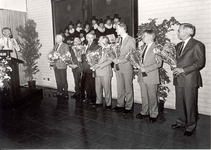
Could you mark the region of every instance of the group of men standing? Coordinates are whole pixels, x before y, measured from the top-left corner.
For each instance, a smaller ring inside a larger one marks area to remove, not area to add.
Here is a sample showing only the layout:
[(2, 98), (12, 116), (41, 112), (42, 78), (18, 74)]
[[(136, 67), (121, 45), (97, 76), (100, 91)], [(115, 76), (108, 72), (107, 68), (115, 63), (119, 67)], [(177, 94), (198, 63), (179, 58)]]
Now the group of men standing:
[[(77, 97), (81, 96), (84, 102), (88, 102), (96, 106), (102, 106), (103, 102), (103, 91), (104, 89), (105, 97), (106, 109), (125, 114), (130, 114), (134, 103), (133, 86), (133, 67), (130, 62), (124, 57), (128, 52), (136, 49), (136, 43), (135, 39), (127, 34), (127, 27), (124, 23), (119, 22), (116, 27), (116, 32), (120, 40), (120, 56), (114, 60), (109, 59), (104, 50), (109, 43), (109, 38), (106, 36), (100, 36), (97, 44), (95, 40), (96, 35), (92, 33), (88, 33), (86, 36), (87, 43), (85, 51), (82, 57), (82, 62), (76, 66), (72, 66), (75, 82), (76, 92), (72, 97)], [(178, 116), (176, 124), (172, 125), (172, 129), (179, 128), (185, 128), (184, 136), (190, 136), (196, 127), (197, 119), (197, 92), (199, 87), (202, 86), (201, 76), (199, 71), (205, 66), (205, 48), (204, 44), (194, 39), (195, 29), (193, 25), (186, 23), (180, 25), (178, 32), (178, 37), (183, 41), (176, 46), (177, 54), (177, 67), (173, 70), (174, 76), (174, 82), (176, 93), (176, 109)], [(153, 30), (145, 30), (142, 39), (144, 44), (142, 47), (142, 59), (140, 62), (140, 66), (138, 76), (138, 81), (141, 90), (142, 110), (136, 116), (136, 118), (141, 119), (147, 117), (149, 117), (150, 122), (155, 122), (158, 116), (157, 95), (157, 87), (160, 82), (159, 73), (159, 69), (162, 65), (161, 57), (157, 56), (153, 51), (155, 44), (155, 40), (156, 36)], [(61, 90), (65, 91), (65, 96), (67, 96), (67, 88), (66, 71), (61, 71), (61, 69), (67, 70), (65, 65), (59, 65), (63, 62), (57, 62), (54, 67), (58, 90), (57, 95), (61, 94)], [(93, 76), (93, 71), (91, 70), (86, 58), (86, 53), (97, 50), (101, 48), (102, 54), (98, 64), (95, 67), (95, 76)], [(117, 105), (112, 108), (111, 80), (113, 73), (111, 65), (114, 62), (114, 70), (116, 74), (117, 86)], [(60, 45), (59, 52), (71, 51), (71, 54), (74, 55), (74, 50), (68, 47), (66, 44), (62, 43), (62, 35), (56, 35), (56, 43)], [(60, 78), (58, 78), (57, 68), (60, 73)], [(76, 39), (80, 42), (80, 39), (74, 38), (74, 44)], [(57, 42), (57, 37), (61, 40)], [(85, 98), (85, 91), (87, 95)]]

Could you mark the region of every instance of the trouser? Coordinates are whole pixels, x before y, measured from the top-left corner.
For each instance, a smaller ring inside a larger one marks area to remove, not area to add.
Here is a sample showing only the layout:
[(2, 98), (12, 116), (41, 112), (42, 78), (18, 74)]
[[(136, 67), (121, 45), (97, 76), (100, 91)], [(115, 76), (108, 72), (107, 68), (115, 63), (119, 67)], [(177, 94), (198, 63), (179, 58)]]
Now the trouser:
[(85, 89), (87, 94), (87, 98), (94, 102), (96, 101), (96, 97), (95, 86), (95, 79), (96, 78), (92, 77), (92, 73), (84, 73), (84, 81)]
[[(126, 110), (131, 110), (133, 105), (134, 98), (133, 97), (133, 86), (132, 79), (133, 81), (132, 74), (133, 73), (121, 73), (117, 71), (116, 73), (117, 85), (117, 107), (125, 107)], [(125, 101), (126, 99), (126, 103)]]
[(177, 125), (181, 126), (185, 126), (186, 127), (186, 131), (192, 132), (195, 128), (197, 124), (197, 96), (198, 88), (196, 87), (181, 87), (175, 86), (176, 96), (176, 110), (178, 118), (176, 120)]
[(67, 74), (67, 70), (65, 69), (60, 69), (54, 68), (55, 75), (57, 86), (57, 88), (58, 92), (65, 93), (67, 93), (68, 89)]
[(95, 86), (97, 99), (96, 102), (98, 104), (102, 104), (103, 102), (103, 91), (104, 89), (105, 97), (106, 106), (111, 106), (111, 76), (98, 76), (96, 77), (95, 78)]
[(143, 115), (150, 115), (151, 118), (156, 118), (158, 115), (158, 109), (157, 100), (158, 102), (157, 95), (157, 84), (146, 84), (142, 81), (139, 81), (139, 83), (141, 91), (142, 107), (142, 111), (140, 113)]
[(75, 91), (77, 95), (81, 93), (81, 68), (78, 67), (72, 70), (74, 79), (75, 87)]

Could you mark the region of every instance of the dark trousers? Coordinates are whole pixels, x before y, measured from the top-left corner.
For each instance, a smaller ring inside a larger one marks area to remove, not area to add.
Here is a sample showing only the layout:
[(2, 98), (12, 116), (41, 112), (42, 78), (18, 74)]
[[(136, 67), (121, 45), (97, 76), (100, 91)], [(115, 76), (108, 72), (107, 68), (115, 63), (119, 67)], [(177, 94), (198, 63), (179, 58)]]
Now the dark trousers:
[(95, 85), (95, 79), (92, 75), (92, 73), (84, 73), (84, 81), (85, 89), (87, 94), (87, 98), (94, 102), (96, 102), (96, 98)]
[(67, 70), (65, 69), (60, 69), (54, 68), (55, 75), (57, 86), (58, 93), (59, 92), (64, 93), (67, 93), (68, 89), (67, 76)]
[(77, 68), (72, 70), (75, 84), (75, 91), (77, 95), (81, 93), (81, 69), (77, 67)]
[(197, 96), (198, 88), (196, 87), (181, 87), (175, 86), (176, 94), (176, 110), (178, 118), (176, 120), (177, 125), (181, 126), (185, 126), (186, 127), (186, 131), (192, 132), (196, 127), (197, 123)]

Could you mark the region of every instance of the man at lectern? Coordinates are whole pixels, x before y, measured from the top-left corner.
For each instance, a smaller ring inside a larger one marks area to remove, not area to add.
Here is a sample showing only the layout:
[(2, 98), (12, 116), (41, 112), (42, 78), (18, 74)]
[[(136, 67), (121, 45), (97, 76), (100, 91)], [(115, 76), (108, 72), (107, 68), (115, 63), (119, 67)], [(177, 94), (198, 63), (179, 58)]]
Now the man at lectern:
[(3, 37), (1, 38), (0, 39), (0, 50), (13, 50), (13, 53), (11, 53), (11, 57), (17, 58), (17, 51), (20, 51), (20, 48), (17, 42), (13, 37), (11, 29), (7, 27), (4, 27), (2, 30)]

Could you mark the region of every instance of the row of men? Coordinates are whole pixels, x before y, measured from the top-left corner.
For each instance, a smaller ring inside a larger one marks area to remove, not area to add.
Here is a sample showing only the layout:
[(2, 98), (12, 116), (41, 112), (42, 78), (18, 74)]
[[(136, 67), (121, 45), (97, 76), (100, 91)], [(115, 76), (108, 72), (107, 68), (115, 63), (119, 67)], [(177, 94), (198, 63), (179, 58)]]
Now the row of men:
[(65, 38), (63, 42), (69, 44), (67, 45), (71, 45), (73, 44), (73, 40), (75, 37), (79, 37), (82, 43), (87, 44), (86, 35), (86, 34), (91, 33), (96, 35), (96, 39), (99, 39), (100, 36), (105, 36), (110, 35), (116, 37), (117, 37), (116, 29), (116, 25), (118, 24), (121, 19), (118, 14), (114, 14), (114, 17), (112, 18), (109, 17), (111, 16), (107, 16), (105, 20), (101, 19), (97, 19), (94, 15), (91, 19), (91, 25), (87, 20), (84, 24), (84, 26), (81, 24), (83, 23), (78, 20), (75, 25), (77, 26), (74, 29), (74, 25), (72, 21), (70, 21), (67, 27), (66, 26), (63, 33), (61, 30), (61, 32)]
[[(114, 70), (116, 74), (117, 86), (117, 103), (116, 107), (112, 108), (111, 93), (111, 79), (113, 74), (111, 66), (112, 61), (107, 56), (104, 49), (108, 44), (109, 39), (105, 36), (100, 36), (98, 44), (94, 42), (95, 35), (91, 33), (87, 34), (86, 36), (88, 43), (86, 47), (86, 53), (89, 51), (94, 51), (102, 47), (102, 55), (97, 66), (95, 67), (96, 71), (96, 77), (91, 76), (93, 72), (86, 60), (86, 55), (82, 56), (82, 65), (72, 66), (75, 83), (75, 88), (76, 92), (72, 97), (76, 97), (80, 96), (84, 99), (83, 86), (87, 94), (85, 101), (89, 101), (97, 106), (103, 104), (103, 91), (104, 89), (105, 97), (106, 109), (110, 109), (117, 112), (123, 111), (123, 114), (127, 114), (131, 112), (134, 100), (133, 95), (133, 76), (132, 78), (133, 67), (129, 61), (125, 57), (129, 50), (136, 49), (136, 43), (135, 39), (127, 34), (127, 26), (122, 22), (117, 25), (116, 30), (117, 34), (122, 37), (122, 43), (120, 47), (120, 54), (119, 58), (113, 61), (114, 65)], [(176, 47), (177, 51), (177, 67), (173, 70), (174, 76), (174, 82), (176, 93), (176, 109), (178, 117), (175, 124), (171, 125), (173, 129), (178, 128), (185, 128), (184, 136), (190, 136), (196, 127), (197, 123), (197, 95), (198, 87), (202, 86), (201, 76), (199, 71), (204, 67), (205, 61), (205, 47), (203, 43), (194, 39), (195, 29), (193, 25), (185, 23), (187, 24), (181, 24), (178, 31), (178, 37), (184, 42), (180, 42)], [(155, 38), (156, 36), (153, 30), (145, 30), (143, 35), (142, 40), (145, 43), (142, 48), (143, 52), (138, 75), (138, 81), (141, 89), (142, 109), (135, 117), (141, 119), (149, 116), (150, 122), (155, 122), (158, 115), (157, 96), (157, 87), (160, 82), (158, 69), (162, 66), (162, 61), (160, 57), (156, 56), (153, 50), (155, 46)], [(61, 62), (57, 62), (54, 66), (55, 75), (58, 89), (57, 95), (67, 94), (67, 77), (66, 70), (67, 66)], [(68, 45), (62, 43), (62, 36), (57, 34), (56, 39), (57, 45), (54, 47), (60, 47), (57, 51), (62, 54), (69, 50)], [(74, 44), (80, 43), (80, 39), (75, 37)], [(71, 52), (74, 56), (74, 51), (70, 49)], [(84, 76), (80, 79), (81, 72)]]

